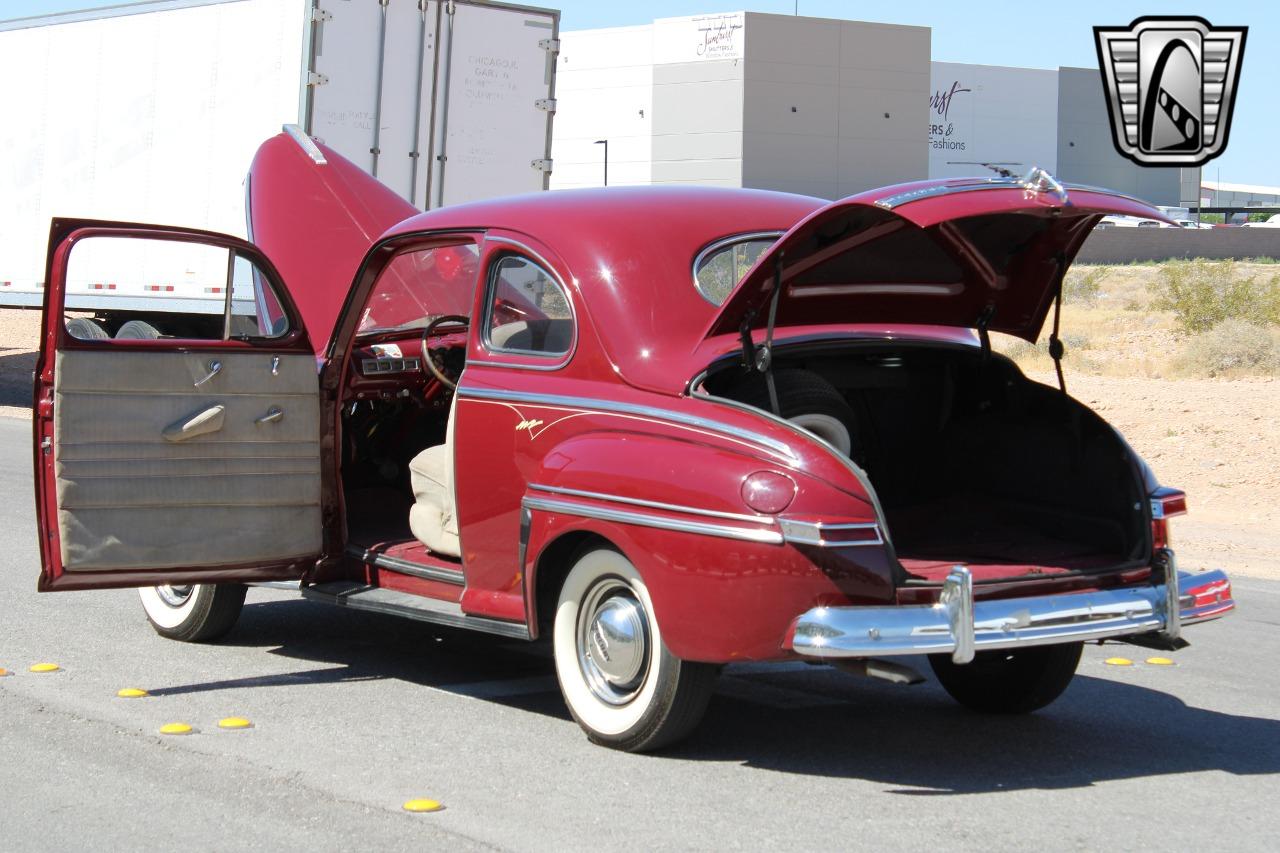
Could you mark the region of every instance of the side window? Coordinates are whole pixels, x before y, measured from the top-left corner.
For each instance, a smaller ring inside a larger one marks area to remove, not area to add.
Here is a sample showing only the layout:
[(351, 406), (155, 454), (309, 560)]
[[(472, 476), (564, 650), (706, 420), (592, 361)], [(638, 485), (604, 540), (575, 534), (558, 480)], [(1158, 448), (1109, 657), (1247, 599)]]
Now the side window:
[(228, 248), (201, 243), (112, 236), (82, 238), (71, 249), (65, 285), (65, 321), (68, 334), (85, 340), (159, 338), (167, 337), (198, 340), (275, 339), (290, 333), (290, 321), (269, 281), (251, 260)]
[(505, 255), (490, 267), (488, 297), (485, 322), (485, 343), (493, 351), (545, 356), (562, 356), (568, 353), (574, 337), (574, 322), (567, 295), (554, 277), (536, 263), (516, 255)]

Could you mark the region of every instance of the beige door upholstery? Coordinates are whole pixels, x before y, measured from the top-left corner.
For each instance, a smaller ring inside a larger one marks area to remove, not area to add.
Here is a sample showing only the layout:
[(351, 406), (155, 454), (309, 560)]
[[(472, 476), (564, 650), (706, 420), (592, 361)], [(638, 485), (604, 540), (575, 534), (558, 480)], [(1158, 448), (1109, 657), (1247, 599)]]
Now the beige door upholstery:
[(412, 534), (434, 553), (460, 558), (460, 548), (457, 522), (454, 483), (454, 428), (457, 400), (455, 395), (448, 420), (445, 444), (426, 448), (410, 462), (409, 466), (415, 501), (410, 510), (409, 521)]
[[(67, 571), (201, 567), (262, 563), (317, 554), (321, 547), (319, 401), (316, 361), (312, 355), (281, 355), (273, 373), (271, 355), (240, 353), (121, 352), (99, 349), (58, 352), (54, 385), (55, 471), (62, 564)], [(194, 383), (208, 374), (212, 359), (221, 362), (220, 371), (197, 388)], [(281, 414), (259, 424), (275, 408)]]

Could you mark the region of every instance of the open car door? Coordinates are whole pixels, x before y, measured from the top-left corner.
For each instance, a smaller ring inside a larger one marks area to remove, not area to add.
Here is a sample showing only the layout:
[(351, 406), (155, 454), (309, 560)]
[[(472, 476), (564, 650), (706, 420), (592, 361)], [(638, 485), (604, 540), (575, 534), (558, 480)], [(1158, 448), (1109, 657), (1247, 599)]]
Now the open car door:
[[(322, 549), (321, 415), (317, 360), (298, 312), (269, 260), (253, 245), (229, 236), (166, 227), (55, 219), (51, 232), (41, 351), (36, 368), (34, 425), (36, 502), (42, 558), (41, 591), (299, 578), (314, 564)], [(84, 321), (68, 325), (63, 314), (66, 290), (109, 281), (111, 289), (125, 291), (177, 278), (210, 294), (225, 294), (222, 313), (185, 315), (174, 327), (180, 336), (137, 341), (103, 336), (101, 328)]]

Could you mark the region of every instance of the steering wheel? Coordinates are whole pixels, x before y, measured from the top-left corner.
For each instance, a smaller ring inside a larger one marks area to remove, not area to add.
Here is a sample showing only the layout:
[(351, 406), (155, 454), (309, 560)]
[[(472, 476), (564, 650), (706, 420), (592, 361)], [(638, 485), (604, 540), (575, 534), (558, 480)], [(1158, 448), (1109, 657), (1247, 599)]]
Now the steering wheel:
[(457, 325), (461, 327), (460, 331), (465, 331), (469, 326), (469, 317), (461, 315), (442, 315), (429, 322), (423, 330), (421, 349), (424, 363), (429, 371), (446, 387), (452, 390), (457, 389), (457, 382), (446, 375), (442, 364), (438, 364), (429, 347), (430, 338), (435, 334), (438, 327), (445, 325)]

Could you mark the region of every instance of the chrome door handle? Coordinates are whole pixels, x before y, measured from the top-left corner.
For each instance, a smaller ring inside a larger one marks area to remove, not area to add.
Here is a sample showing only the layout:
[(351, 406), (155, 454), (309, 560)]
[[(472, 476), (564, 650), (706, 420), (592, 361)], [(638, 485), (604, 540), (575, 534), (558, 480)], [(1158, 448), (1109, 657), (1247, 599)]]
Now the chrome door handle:
[(255, 420), (255, 424), (261, 425), (261, 424), (277, 422), (283, 419), (284, 413), (282, 409), (272, 406), (267, 413)]
[(208, 364), (209, 373), (205, 376), (195, 382), (193, 387), (199, 387), (206, 383), (217, 375), (221, 371), (222, 363), (217, 360), (211, 360)]

